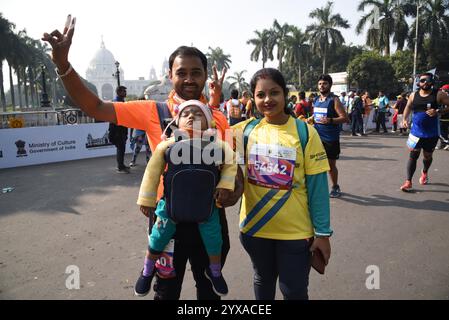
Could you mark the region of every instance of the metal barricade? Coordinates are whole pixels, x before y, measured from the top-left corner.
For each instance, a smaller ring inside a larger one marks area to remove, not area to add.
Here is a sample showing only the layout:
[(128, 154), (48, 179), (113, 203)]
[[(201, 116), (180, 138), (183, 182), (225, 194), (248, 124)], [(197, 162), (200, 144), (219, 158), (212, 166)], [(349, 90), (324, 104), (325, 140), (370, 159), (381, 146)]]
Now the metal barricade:
[(12, 128), (29, 127), (49, 126), (58, 125), (70, 125), (86, 123), (95, 123), (94, 119), (88, 116), (80, 109), (71, 108), (69, 109), (43, 110), (35, 111), (11, 112), (4, 113), (0, 112), (0, 129)]

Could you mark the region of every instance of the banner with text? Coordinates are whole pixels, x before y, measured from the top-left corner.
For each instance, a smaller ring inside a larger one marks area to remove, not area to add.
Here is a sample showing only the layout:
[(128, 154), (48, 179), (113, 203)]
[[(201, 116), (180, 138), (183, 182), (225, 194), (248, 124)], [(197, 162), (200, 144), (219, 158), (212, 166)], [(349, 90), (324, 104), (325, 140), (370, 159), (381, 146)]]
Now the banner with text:
[[(7, 129), (0, 129), (0, 169), (64, 161), (106, 156), (115, 155), (116, 151), (115, 146), (111, 144), (108, 138), (108, 123), (94, 123), (87, 124), (56, 126)], [(127, 142), (126, 153), (132, 152)]]

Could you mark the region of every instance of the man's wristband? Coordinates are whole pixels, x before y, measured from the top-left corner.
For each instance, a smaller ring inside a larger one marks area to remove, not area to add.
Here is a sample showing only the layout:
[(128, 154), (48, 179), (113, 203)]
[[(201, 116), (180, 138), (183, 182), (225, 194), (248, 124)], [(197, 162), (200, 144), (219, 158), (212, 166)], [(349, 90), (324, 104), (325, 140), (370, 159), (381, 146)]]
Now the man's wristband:
[(69, 62), (69, 67), (65, 73), (64, 74), (60, 74), (59, 70), (57, 69), (56, 68), (56, 72), (61, 79), (65, 77), (73, 71), (75, 70), (73, 69), (71, 64)]
[(333, 124), (334, 122), (334, 118), (329, 118), (330, 120), (330, 124)]

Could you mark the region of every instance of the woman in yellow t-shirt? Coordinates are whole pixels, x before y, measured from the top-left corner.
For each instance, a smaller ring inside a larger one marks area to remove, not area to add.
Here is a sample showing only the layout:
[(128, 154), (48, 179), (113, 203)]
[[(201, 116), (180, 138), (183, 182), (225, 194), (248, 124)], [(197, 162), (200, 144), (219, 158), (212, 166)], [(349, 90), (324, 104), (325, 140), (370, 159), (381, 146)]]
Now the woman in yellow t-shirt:
[[(326, 265), (330, 256), (330, 245), (329, 238), (332, 234), (330, 223), (329, 194), (326, 174), (329, 169), (327, 157), (318, 134), (314, 128), (308, 125), (303, 131), (299, 130), (301, 122), (287, 114), (286, 103), (288, 92), (284, 78), (278, 70), (267, 68), (256, 72), (251, 81), (251, 88), (258, 111), (264, 115), (264, 119), (258, 120), (253, 118), (234, 126), (233, 130), (243, 132), (244, 137), (245, 181), (240, 216), (240, 241), (252, 260), (254, 272), (254, 288), (256, 300), (271, 300), (275, 298), (276, 284), (278, 277), (281, 291), (285, 299), (308, 299), (308, 282), (311, 265), (312, 251), (317, 250), (323, 254)], [(307, 142), (303, 152), (302, 145), (305, 138)], [(309, 133), (300, 138), (301, 132)]]

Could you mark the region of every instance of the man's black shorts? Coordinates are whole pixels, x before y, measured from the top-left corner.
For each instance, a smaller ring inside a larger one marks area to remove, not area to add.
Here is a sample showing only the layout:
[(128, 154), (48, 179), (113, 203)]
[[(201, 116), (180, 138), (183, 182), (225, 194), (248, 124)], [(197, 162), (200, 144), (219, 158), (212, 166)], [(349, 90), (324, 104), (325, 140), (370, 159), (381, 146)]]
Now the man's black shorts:
[(340, 145), (340, 141), (338, 140), (336, 141), (322, 141), (324, 147), (327, 155), (328, 159), (333, 160), (338, 160), (341, 152)]
[(423, 149), (426, 152), (431, 153), (434, 151), (439, 139), (439, 137), (436, 137), (432, 138), (419, 138), (419, 140), (415, 148), (415, 150), (419, 149)]

